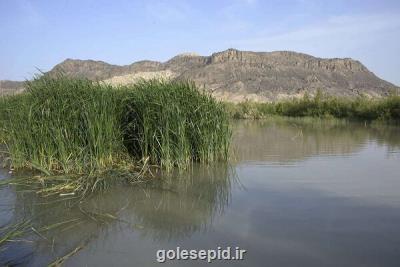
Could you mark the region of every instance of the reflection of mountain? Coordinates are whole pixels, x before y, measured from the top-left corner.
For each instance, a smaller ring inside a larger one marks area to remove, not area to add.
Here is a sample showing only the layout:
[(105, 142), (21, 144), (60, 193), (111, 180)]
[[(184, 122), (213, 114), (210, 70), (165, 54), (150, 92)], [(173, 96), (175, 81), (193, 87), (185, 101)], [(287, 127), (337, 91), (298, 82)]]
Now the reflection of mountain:
[(93, 196), (79, 204), (79, 200), (67, 201), (49, 201), (31, 194), (17, 193), (17, 199), (15, 203), (15, 221), (25, 218), (30, 218), (35, 229), (41, 229), (47, 226), (65, 222), (68, 223), (43, 234), (49, 240), (55, 239), (54, 244), (55, 254), (50, 253), (48, 241), (38, 238), (34, 246), (22, 244), (12, 244), (6, 257), (12, 258), (24, 256), (35, 250), (33, 258), (28, 259), (30, 265), (43, 265), (56, 257), (67, 253), (84, 241), (96, 239), (105, 235), (132, 234), (138, 233), (158, 240), (167, 240), (187, 237), (197, 231), (206, 229), (215, 214), (222, 212), (228, 203), (230, 198), (232, 169), (227, 166), (196, 166), (184, 173), (171, 175), (147, 184), (136, 186), (115, 187), (109, 191)]
[(362, 124), (352, 123), (347, 123), (343, 121), (336, 121), (312, 119), (285, 119), (281, 118), (262, 121), (239, 121), (234, 123), (234, 148), (237, 161), (266, 161), (272, 163), (282, 163), (301, 160), (317, 155), (342, 155), (355, 153), (363, 148), (364, 144), (370, 140), (375, 140), (380, 144), (386, 144), (390, 148), (400, 147), (400, 129), (397, 127), (391, 127), (382, 125), (376, 126), (366, 126)]

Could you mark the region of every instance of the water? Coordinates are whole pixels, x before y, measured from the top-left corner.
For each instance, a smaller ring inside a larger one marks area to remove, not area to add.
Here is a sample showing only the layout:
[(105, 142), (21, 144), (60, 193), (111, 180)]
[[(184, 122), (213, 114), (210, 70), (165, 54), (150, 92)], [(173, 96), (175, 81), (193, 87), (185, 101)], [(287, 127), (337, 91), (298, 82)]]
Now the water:
[[(173, 175), (149, 184), (135, 187), (115, 188), (102, 195), (95, 196), (81, 203), (76, 200), (57, 202), (49, 202), (19, 188), (4, 188), (0, 190), (0, 224), (29, 219), (36, 230), (62, 221), (66, 223), (39, 236), (35, 233), (25, 237), (26, 241), (9, 243), (6, 250), (0, 252), (0, 263), (18, 263), (31, 266), (43, 266), (82, 245), (82, 249), (64, 262), (64, 266), (159, 266), (156, 260), (156, 250), (164, 249), (215, 249), (219, 247), (239, 247), (247, 250), (242, 261), (214, 261), (212, 265), (255, 266), (400, 266), (400, 128), (392, 126), (369, 126), (332, 121), (289, 119), (279, 119), (264, 121), (234, 121), (234, 139), (235, 155), (230, 164), (209, 167), (195, 166), (190, 173)], [(204, 261), (166, 260), (165, 266), (204, 266)], [(7, 177), (8, 173), (3, 170), (0, 176)]]

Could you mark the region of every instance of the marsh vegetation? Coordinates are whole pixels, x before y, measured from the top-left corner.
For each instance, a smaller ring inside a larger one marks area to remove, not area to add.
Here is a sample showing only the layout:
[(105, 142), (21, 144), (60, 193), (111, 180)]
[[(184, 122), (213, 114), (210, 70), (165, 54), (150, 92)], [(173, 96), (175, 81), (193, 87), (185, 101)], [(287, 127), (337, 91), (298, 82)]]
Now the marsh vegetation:
[(0, 119), (1, 125), (1, 140), (5, 144), (10, 167), (17, 169), (29, 169), (39, 172), (40, 176), (31, 176), (24, 182), (44, 187), (46, 192), (64, 194), (93, 191), (107, 187), (109, 182), (121, 180), (131, 182), (137, 182), (141, 179), (146, 168), (153, 165), (169, 172), (173, 168), (186, 169), (194, 162), (208, 163), (227, 160), (230, 137), (228, 118), (223, 105), (208, 95), (201, 93), (191, 82), (176, 82), (160, 80), (143, 81), (133, 85), (115, 88), (107, 84), (94, 82), (84, 79), (73, 79), (62, 76), (54, 77), (42, 76), (26, 83), (26, 93), (1, 99)]
[(394, 94), (383, 98), (369, 98), (365, 96), (361, 96), (357, 98), (349, 98), (328, 96), (324, 95), (320, 91), (314, 96), (305, 95), (303, 98), (270, 103), (257, 103), (248, 101), (237, 104), (226, 103), (226, 107), (231, 117), (239, 119), (244, 118), (258, 119), (276, 115), (280, 116), (297, 117), (309, 117), (332, 118), (348, 119), (352, 120), (369, 121), (377, 120), (387, 122), (400, 122), (400, 96)]

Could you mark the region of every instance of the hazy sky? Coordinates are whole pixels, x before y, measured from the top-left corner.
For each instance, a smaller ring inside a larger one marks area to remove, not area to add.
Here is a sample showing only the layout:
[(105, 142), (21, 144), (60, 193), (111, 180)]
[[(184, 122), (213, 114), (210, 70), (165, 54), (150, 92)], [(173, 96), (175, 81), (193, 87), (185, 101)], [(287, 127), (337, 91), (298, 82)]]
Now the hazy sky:
[(114, 64), (129, 64), (135, 61), (146, 59), (164, 61), (179, 53), (186, 52), (195, 52), (205, 55), (232, 47), (243, 50), (263, 51), (290, 50), (307, 53), (319, 57), (350, 57), (359, 60), (378, 76), (400, 86), (400, 1), (384, 1), (352, 0), (334, 1), (303, 0), (283, 1), (239, 0), (225, 1), (212, 0), (204, 1), (148, 1), (112, 0), (107, 1), (95, 0), (46, 0), (0, 0), (0, 79), (22, 80), (30, 77), (37, 72), (36, 68), (46, 71), (67, 58), (102, 60)]

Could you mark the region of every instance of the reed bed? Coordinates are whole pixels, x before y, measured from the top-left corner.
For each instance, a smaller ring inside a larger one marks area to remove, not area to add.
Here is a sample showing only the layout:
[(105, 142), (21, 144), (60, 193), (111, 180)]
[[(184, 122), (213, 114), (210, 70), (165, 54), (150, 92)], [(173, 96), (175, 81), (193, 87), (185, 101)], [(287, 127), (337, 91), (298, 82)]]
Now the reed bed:
[(151, 80), (152, 81), (143, 81), (135, 84), (133, 90), (129, 87), (121, 88), (127, 92), (123, 102), (124, 112), (123, 121), (125, 146), (132, 155), (137, 158), (149, 158), (151, 163), (159, 165), (168, 170), (177, 165), (181, 170), (194, 161), (205, 163), (227, 159), (230, 138), (231, 134), (228, 117), (224, 109), (223, 104), (219, 103), (210, 96), (202, 93), (190, 82), (175, 82)]
[(310, 117), (333, 118), (348, 119), (366, 121), (400, 122), (400, 96), (396, 95), (392, 95), (384, 98), (372, 99), (362, 96), (354, 99), (338, 97), (326, 96), (321, 93), (317, 93), (314, 97), (306, 96), (299, 99), (286, 100), (281, 102), (269, 103), (264, 103), (244, 102), (237, 104), (226, 103), (226, 108), (231, 117), (239, 119), (246, 118), (257, 119), (275, 115), (281, 116), (298, 117)]
[(5, 143), (6, 136), (5, 133), (5, 129), (6, 117), (8, 101), (9, 101), (9, 97), (5, 96), (0, 96), (0, 145)]
[(5, 129), (6, 141), (12, 160), (13, 168), (22, 168), (26, 167), (41, 170), (45, 173), (82, 173), (111, 166), (117, 162), (123, 157), (122, 134), (119, 130), (120, 107), (117, 106), (117, 94), (110, 86), (102, 85), (85, 80), (60, 77), (56, 79), (42, 77), (26, 83), (27, 93), (10, 98), (7, 102)]
[[(68, 175), (69, 179), (52, 179), (55, 183), (39, 178), (30, 182), (44, 181), (51, 186), (51, 193), (69, 191), (94, 191), (87, 188), (96, 188), (105, 180), (98, 177), (114, 169), (129, 181), (137, 182), (144, 171), (150, 165), (156, 165), (168, 171), (175, 167), (185, 170), (193, 161), (207, 163), (220, 160), (227, 161), (230, 136), (228, 118), (223, 105), (210, 96), (199, 92), (193, 83), (158, 80), (143, 81), (133, 85), (116, 88), (103, 83), (94, 82), (84, 79), (74, 79), (63, 76), (53, 77), (42, 76), (26, 83), (26, 93), (0, 99), (0, 135), (8, 153), (12, 169), (32, 169), (41, 173), (39, 177), (55, 177), (61, 175)], [(126, 175), (126, 170), (133, 170), (133, 176)], [(89, 184), (82, 185), (85, 181)], [(60, 180), (65, 182), (56, 183)]]

